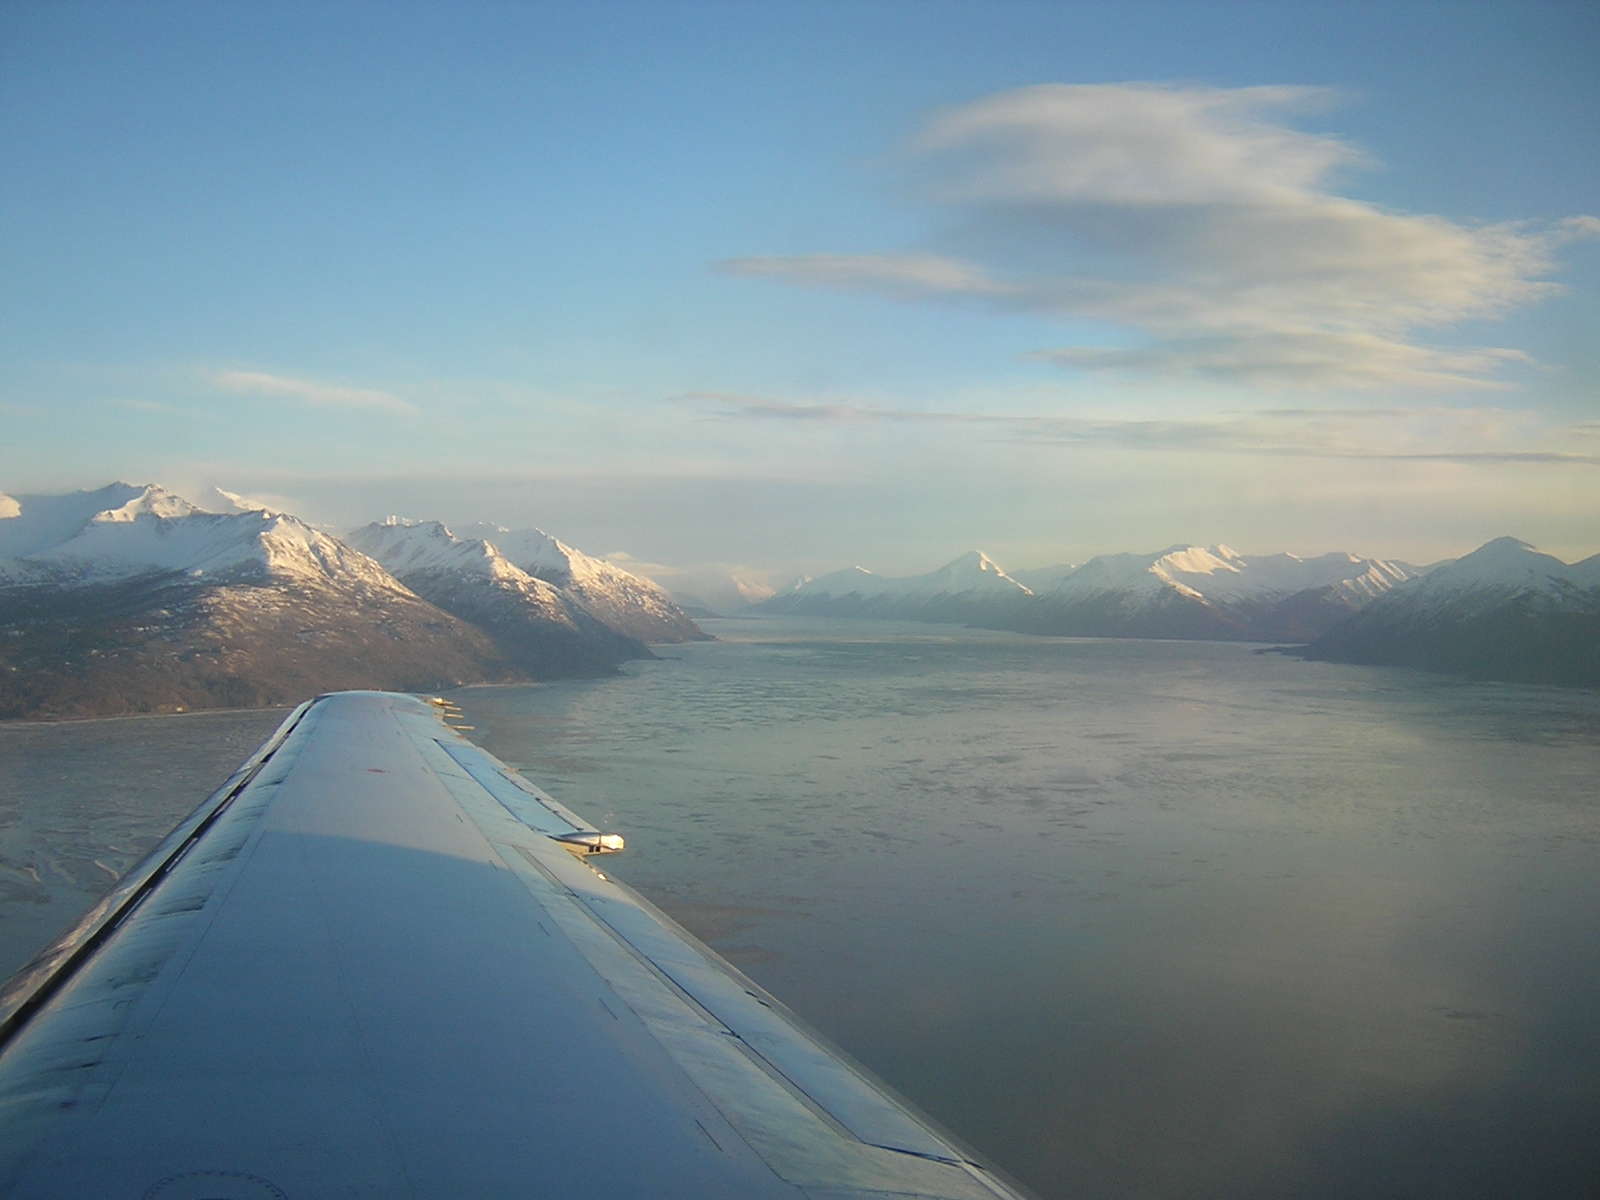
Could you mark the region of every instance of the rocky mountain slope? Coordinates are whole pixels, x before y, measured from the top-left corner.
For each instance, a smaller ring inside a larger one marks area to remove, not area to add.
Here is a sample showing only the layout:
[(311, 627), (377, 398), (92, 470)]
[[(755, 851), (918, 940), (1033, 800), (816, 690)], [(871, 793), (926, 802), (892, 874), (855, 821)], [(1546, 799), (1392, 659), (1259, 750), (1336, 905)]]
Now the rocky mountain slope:
[(288, 515), (263, 512), (207, 513), (159, 487), (115, 484), (92, 492), (11, 498), (0, 517), (0, 717), (73, 716), (292, 703), (321, 691), (357, 686), (417, 690), (516, 676), (487, 635), (420, 599), (369, 558)]
[(1174, 546), (1154, 553), (1105, 555), (1078, 566), (1059, 565), (1008, 575), (983, 554), (974, 551), (927, 575), (887, 580), (855, 567), (802, 583), (759, 606), (767, 612), (945, 621), (1053, 635), (1248, 640), (1309, 640), (1419, 571), (1408, 565), (1338, 553), (1305, 560), (1292, 555), (1244, 556), (1226, 547)]
[(582, 585), (569, 590), (531, 575), (482, 540), (458, 538), (437, 524), (370, 527), (372, 549), (390, 557), (405, 583), (372, 556), (285, 513), (270, 512), (219, 491), (209, 512), (159, 487), (119, 484), (63, 496), (0, 496), (0, 717), (72, 716), (291, 703), (322, 691), (363, 687), (424, 691), (466, 682), (598, 675), (650, 652), (639, 639), (590, 610), (617, 614), (618, 624), (680, 639), (705, 636), (652, 585), (546, 538), (565, 558), (565, 574)]
[(1490, 680), (1600, 686), (1600, 554), (1571, 565), (1516, 539), (1504, 536), (1393, 590), (1315, 640), (1305, 649), (1306, 657), (1327, 661), (1408, 666)]
[(588, 556), (538, 529), (512, 530), (494, 524), (477, 524), (461, 527), (461, 536), (490, 544), (497, 553), (522, 572), (553, 585), (593, 617), (618, 632), (647, 643), (677, 643), (708, 639), (706, 635), (660, 586), (603, 560)]
[(592, 674), (597, 661), (613, 666), (627, 660), (652, 657), (644, 643), (597, 619), (571, 595), (517, 567), (485, 540), (458, 537), (440, 522), (410, 522), (392, 518), (351, 532), (344, 540), (373, 558), (421, 598), (487, 632), (515, 667), (545, 677)]

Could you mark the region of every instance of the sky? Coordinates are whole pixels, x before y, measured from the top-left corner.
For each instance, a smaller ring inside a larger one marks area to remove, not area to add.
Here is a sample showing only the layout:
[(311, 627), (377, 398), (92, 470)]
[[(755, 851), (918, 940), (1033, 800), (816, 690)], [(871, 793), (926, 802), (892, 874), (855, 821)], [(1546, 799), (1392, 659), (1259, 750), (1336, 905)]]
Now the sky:
[(1600, 53), (1600, 8), (1592, 4), (1131, 3), (35, 4), (0, 5), (0, 491), (15, 495), (153, 480), (193, 496), (218, 485), (336, 528), (394, 515), (539, 527), (687, 592), (754, 591), (853, 563), (891, 574), (926, 571), (974, 547), (1018, 569), (1185, 542), (1308, 555), (1339, 549), (1427, 563), (1510, 533), (1570, 560), (1600, 551)]

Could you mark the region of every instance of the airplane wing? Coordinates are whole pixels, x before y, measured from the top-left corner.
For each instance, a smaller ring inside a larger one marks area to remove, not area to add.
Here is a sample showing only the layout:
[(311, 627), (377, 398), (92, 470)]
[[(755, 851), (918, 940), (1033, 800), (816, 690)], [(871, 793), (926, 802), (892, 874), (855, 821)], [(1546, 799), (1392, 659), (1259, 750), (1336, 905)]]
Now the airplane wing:
[(1020, 1200), (1021, 1194), (802, 1027), (780, 1004), (638, 896), (590, 864), (621, 841), (598, 831), (448, 727), (431, 705), (411, 696), (371, 692), (334, 694), (303, 705), (239, 771), (79, 922), (0, 991), (0, 1195), (10, 1200), (323, 1200), (327, 1198), (810, 1198), (923, 1197)]

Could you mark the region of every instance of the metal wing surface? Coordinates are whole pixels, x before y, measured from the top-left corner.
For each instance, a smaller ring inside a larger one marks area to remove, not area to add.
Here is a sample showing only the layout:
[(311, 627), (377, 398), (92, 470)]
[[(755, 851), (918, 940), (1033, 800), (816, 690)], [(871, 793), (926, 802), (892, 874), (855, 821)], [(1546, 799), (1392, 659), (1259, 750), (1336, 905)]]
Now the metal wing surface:
[(448, 727), (423, 700), (387, 693), (340, 693), (303, 705), (249, 762), (83, 919), (0, 992), (0, 1196), (22, 1200), (306, 1200), (336, 1197), (488, 1198), (929, 1197), (988, 1200), (1021, 1195), (804, 1029), (783, 1007), (639, 897), (594, 869), (585, 856), (611, 847), (597, 831)]

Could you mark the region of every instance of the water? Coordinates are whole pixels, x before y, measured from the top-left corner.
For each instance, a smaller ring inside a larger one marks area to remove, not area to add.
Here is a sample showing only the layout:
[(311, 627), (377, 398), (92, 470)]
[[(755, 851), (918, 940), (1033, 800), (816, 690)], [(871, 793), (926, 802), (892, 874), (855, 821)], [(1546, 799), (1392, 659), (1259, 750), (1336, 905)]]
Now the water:
[(82, 913), (204, 799), (283, 721), (286, 709), (46, 723), (0, 723), (0, 980), (6, 979)]
[[(986, 1155), (1048, 1197), (1589, 1197), (1600, 1190), (1600, 694), (1458, 682), (1400, 671), (1308, 664), (1234, 645), (1049, 640), (924, 626), (787, 621), (707, 622), (721, 642), (673, 648), (611, 680), (456, 692), (480, 741), (576, 809), (627, 835), (629, 850), (606, 869), (633, 884)], [(207, 793), (279, 722), (280, 713), (240, 713), (0, 728), (0, 956), (17, 966)]]
[(1046, 1197), (1595, 1196), (1600, 1180), (1600, 696), (1587, 692), (1461, 683), (1414, 673), (1301, 662), (1235, 645), (1054, 640), (929, 627), (794, 621), (708, 622), (721, 642), (675, 648), (613, 680), (456, 692), (479, 741), (582, 813), (626, 835), (630, 849), (607, 870), (632, 883), (910, 1098)]

